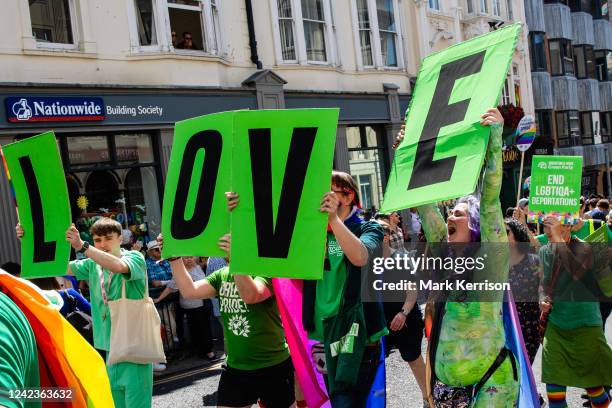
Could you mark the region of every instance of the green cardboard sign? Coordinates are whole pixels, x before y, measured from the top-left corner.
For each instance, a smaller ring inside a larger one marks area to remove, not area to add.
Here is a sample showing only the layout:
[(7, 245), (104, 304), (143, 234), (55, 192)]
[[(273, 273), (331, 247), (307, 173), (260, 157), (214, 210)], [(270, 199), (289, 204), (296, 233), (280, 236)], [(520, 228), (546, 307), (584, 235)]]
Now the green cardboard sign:
[(232, 138), (236, 112), (224, 112), (194, 118), (176, 123), (173, 144), (169, 162), (164, 195), (162, 218), (162, 233), (164, 237), (163, 257), (198, 255), (207, 256), (227, 256), (218, 246), (218, 239), (229, 231), (229, 214), (224, 193), (230, 191), (231, 183)]
[(240, 203), (231, 214), (231, 228), (232, 232), (230, 269), (232, 273), (272, 277), (285, 277), (307, 279), (321, 279), (323, 271), (327, 218), (327, 214), (319, 211), (321, 200), (330, 187), (337, 122), (339, 113), (338, 109), (304, 109), (237, 112), (236, 117), (233, 156), (232, 189), (240, 195)]
[(584, 239), (585, 242), (596, 243), (603, 243), (607, 244), (608, 242), (608, 227), (605, 223), (601, 223), (603, 224), (596, 230), (585, 238)]
[(14, 189), (20, 222), (25, 232), (21, 246), (21, 254), (22, 278), (33, 278), (61, 276), (66, 274), (70, 253), (70, 244), (66, 241), (65, 234), (71, 223), (71, 215), (68, 193), (63, 166), (54, 133), (48, 132), (1, 147), (9, 180)]
[(530, 222), (542, 222), (545, 217), (551, 215), (556, 217), (564, 224), (574, 224), (579, 218), (579, 213), (583, 158), (579, 156), (542, 156), (534, 155), (532, 161), (531, 183), (528, 218)]
[(496, 106), (511, 60), (517, 38), (521, 28), (517, 23), (458, 44), (426, 57), (422, 63), (406, 118), (405, 138), (396, 151), (381, 211), (389, 212), (466, 195), (474, 192), (483, 162), (489, 135), (489, 128), (480, 125), (481, 115), (489, 108)]

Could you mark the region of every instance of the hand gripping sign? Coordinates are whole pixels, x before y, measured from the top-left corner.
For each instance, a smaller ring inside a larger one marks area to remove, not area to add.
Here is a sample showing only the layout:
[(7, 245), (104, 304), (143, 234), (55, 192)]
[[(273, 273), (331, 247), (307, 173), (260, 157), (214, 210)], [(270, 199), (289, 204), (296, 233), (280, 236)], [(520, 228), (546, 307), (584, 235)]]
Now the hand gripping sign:
[(26, 232), (22, 240), (21, 255), (22, 278), (36, 278), (65, 275), (67, 269), (70, 253), (70, 245), (65, 238), (65, 232), (71, 223), (71, 217), (68, 194), (64, 171), (54, 133), (47, 132), (2, 147), (6, 173), (14, 191), (21, 225)]
[(520, 24), (515, 24), (455, 45), (425, 58), (422, 63), (406, 119), (405, 138), (396, 152), (381, 211), (388, 212), (457, 197), (474, 192), (481, 168), (488, 140), (489, 129), (480, 125), (481, 115), (489, 108), (496, 106), (514, 50), (517, 37), (521, 28)]
[(329, 191), (338, 114), (338, 109), (307, 109), (303, 110), (237, 111), (209, 115), (177, 123), (165, 190), (162, 229), (164, 236), (163, 256), (194, 255), (225, 256), (218, 248), (218, 239), (230, 230), (230, 214), (227, 210), (225, 191), (236, 191), (240, 196), (240, 204), (231, 214), (231, 269), (233, 273), (266, 276), (317, 279), (321, 277), (324, 259), (326, 214), (319, 211), (320, 202), (325, 192)]

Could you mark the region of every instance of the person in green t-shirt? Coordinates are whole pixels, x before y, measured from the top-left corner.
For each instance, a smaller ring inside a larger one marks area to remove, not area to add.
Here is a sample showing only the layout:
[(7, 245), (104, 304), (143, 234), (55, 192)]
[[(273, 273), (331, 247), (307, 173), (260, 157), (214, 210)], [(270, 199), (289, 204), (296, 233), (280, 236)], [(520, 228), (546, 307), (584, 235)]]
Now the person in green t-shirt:
[(598, 303), (594, 301), (587, 301), (591, 297), (585, 284), (588, 280), (593, 268), (593, 254), (591, 246), (580, 245), (580, 240), (571, 237), (571, 226), (561, 224), (557, 218), (551, 216), (544, 220), (545, 232), (551, 242), (539, 248), (540, 263), (543, 270), (543, 284), (545, 297), (540, 309), (549, 316), (544, 336), (542, 356), (542, 382), (546, 384), (549, 401), (553, 401), (560, 406), (566, 406), (565, 395), (567, 386), (585, 388), (593, 406), (607, 406), (610, 401), (603, 387), (612, 383), (612, 350), (606, 341), (602, 328), (602, 321)]
[[(591, 219), (586, 219), (580, 218), (577, 223), (572, 226), (571, 231), (571, 236), (575, 237), (581, 240), (583, 240), (594, 232), (601, 227), (602, 224), (605, 224), (603, 221)], [(535, 237), (539, 241), (540, 245), (546, 245), (549, 241), (548, 234), (544, 233)], [(607, 233), (609, 242), (612, 242), (612, 230), (606, 225)]]
[[(265, 407), (290, 407), (295, 403), (294, 372), (279, 312), (275, 300), (271, 281), (266, 278), (231, 274), (228, 266), (214, 272), (203, 280), (193, 281), (180, 257), (169, 259), (176, 285), (184, 298), (191, 299), (208, 299), (216, 296), (219, 299), (227, 358), (225, 367), (220, 377), (217, 396), (217, 405), (225, 407), (239, 407), (250, 406), (259, 402)], [(230, 255), (231, 236), (227, 234), (219, 239), (219, 247)], [(158, 240), (163, 246), (163, 238), (160, 234)]]
[(11, 398), (9, 391), (31, 387), (36, 388), (40, 387), (39, 371), (36, 341), (31, 326), (22, 312), (12, 300), (0, 291), (0, 406), (11, 408), (41, 408), (41, 401), (27, 401)]
[[(66, 231), (66, 238), (77, 253), (83, 254), (87, 259), (70, 261), (67, 274), (89, 282), (94, 336), (94, 347), (106, 355), (110, 347), (111, 320), (108, 302), (121, 298), (122, 280), (126, 283), (126, 298), (131, 299), (140, 299), (148, 295), (145, 290), (146, 264), (143, 255), (136, 251), (126, 251), (121, 248), (121, 224), (111, 218), (100, 218), (91, 226), (90, 231), (93, 238), (94, 246), (83, 240), (74, 224)], [(126, 362), (122, 362), (111, 365), (106, 365), (115, 407), (144, 408), (151, 407), (152, 401), (153, 373), (152, 364), (137, 364)], [(23, 237), (24, 232), (19, 223), (16, 229), (18, 238)]]

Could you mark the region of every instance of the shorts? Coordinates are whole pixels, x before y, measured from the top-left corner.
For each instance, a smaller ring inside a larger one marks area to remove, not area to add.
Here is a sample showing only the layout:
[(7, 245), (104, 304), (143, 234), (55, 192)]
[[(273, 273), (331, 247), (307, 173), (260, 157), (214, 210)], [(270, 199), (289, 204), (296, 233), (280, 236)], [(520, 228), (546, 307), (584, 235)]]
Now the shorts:
[[(389, 333), (385, 338), (385, 352), (387, 357), (395, 346), (398, 349), (403, 360), (407, 362), (411, 362), (417, 359), (421, 354), (421, 348), (423, 337), (424, 324), (421, 311), (416, 303), (413, 308), (406, 318), (405, 325), (401, 330), (394, 332), (389, 329)], [(395, 315), (391, 316), (387, 316), (389, 325)]]
[(283, 362), (274, 366), (251, 370), (240, 370), (225, 366), (224, 367), (219, 380), (217, 406), (238, 407), (250, 406), (260, 401), (265, 408), (289, 408), (295, 401), (294, 370), (291, 357)]

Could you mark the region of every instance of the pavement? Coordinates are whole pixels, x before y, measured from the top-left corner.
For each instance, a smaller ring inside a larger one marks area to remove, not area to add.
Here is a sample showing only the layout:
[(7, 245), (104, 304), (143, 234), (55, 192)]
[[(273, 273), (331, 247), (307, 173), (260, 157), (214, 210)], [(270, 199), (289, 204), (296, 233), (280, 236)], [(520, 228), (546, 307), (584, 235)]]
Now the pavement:
[[(176, 373), (155, 381), (153, 397), (153, 408), (209, 407), (216, 406), (216, 392), (220, 374), (222, 362), (217, 362), (209, 365), (188, 371)], [(387, 386), (387, 407), (396, 408), (422, 408), (422, 399), (416, 382), (407, 364), (401, 360), (398, 352), (394, 351), (387, 360), (386, 364)], [(584, 390), (571, 388), (568, 391), (568, 406), (572, 408), (578, 408), (582, 406), (580, 395)], [(545, 386), (539, 382), (541, 375), (541, 348), (533, 367), (535, 378), (540, 392), (545, 397)], [(606, 329), (606, 336), (609, 344), (612, 344), (612, 321), (608, 321)], [(427, 349), (423, 344), (423, 350)]]

